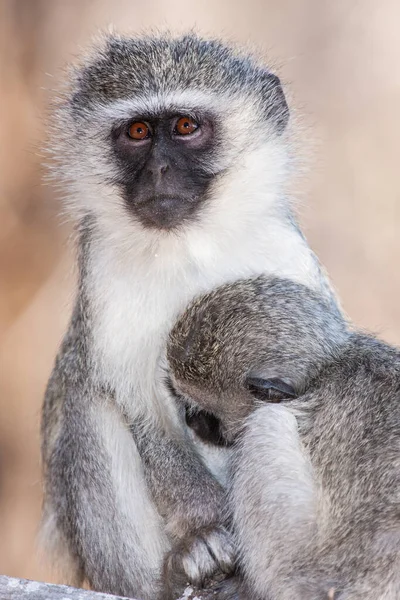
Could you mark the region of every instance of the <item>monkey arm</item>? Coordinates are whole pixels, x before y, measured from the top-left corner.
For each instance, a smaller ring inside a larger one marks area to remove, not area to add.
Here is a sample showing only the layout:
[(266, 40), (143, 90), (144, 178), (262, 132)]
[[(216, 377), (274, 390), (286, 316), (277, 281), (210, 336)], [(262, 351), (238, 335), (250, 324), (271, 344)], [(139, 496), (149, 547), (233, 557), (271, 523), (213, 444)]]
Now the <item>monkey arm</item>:
[(311, 586), (307, 594), (303, 588), (297, 587), (296, 574), (301, 573), (301, 564), (305, 565), (309, 548), (313, 546), (317, 526), (316, 505), (316, 493), (310, 461), (301, 444), (297, 429), (296, 419), (285, 407), (275, 404), (267, 404), (257, 409), (247, 420), (244, 431), (233, 459), (232, 471), (231, 506), (239, 556), (239, 564), (244, 573), (246, 582), (259, 598), (286, 600), (296, 597), (312, 600), (328, 598), (329, 583), (325, 592), (314, 595)]
[(189, 439), (168, 436), (154, 426), (150, 430), (140, 425), (133, 424), (130, 428), (142, 460), (147, 484), (159, 512), (165, 519), (168, 532), (174, 539), (180, 539), (189, 533), (206, 526), (223, 524), (224, 519), (225, 491), (202, 462), (192, 445)]
[(168, 437), (158, 429), (144, 430), (142, 426), (133, 424), (131, 430), (143, 462), (145, 476), (151, 494), (160, 514), (164, 517), (167, 531), (175, 543), (164, 564), (163, 581), (163, 599), (176, 598), (188, 581), (195, 585), (202, 586), (218, 572), (227, 573), (233, 571), (234, 551), (230, 535), (225, 526), (225, 493), (222, 487), (203, 464), (188, 440)]

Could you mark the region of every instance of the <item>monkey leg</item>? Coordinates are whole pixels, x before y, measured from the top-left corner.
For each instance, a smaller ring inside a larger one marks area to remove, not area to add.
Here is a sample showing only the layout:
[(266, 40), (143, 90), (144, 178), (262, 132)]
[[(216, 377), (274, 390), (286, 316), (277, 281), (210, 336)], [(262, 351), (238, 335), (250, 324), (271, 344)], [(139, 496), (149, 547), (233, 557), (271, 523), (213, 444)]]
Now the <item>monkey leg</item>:
[(111, 400), (86, 397), (74, 400), (75, 410), (69, 410), (67, 398), (62, 422), (48, 459), (46, 481), (46, 519), (53, 523), (52, 538), (64, 539), (69, 553), (76, 558), (84, 576), (93, 589), (143, 600), (154, 600), (158, 592), (158, 584), (164, 556), (169, 549), (169, 543), (164, 532), (162, 520), (155, 508), (148, 493), (142, 470), (141, 461), (132, 436), (119, 411)]

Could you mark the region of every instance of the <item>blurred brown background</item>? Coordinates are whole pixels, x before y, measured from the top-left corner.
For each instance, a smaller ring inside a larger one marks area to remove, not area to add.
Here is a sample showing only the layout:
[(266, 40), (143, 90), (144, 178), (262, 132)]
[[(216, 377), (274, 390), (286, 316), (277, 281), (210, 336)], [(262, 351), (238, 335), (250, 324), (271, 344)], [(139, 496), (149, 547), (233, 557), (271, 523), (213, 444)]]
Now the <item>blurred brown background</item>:
[(181, 30), (195, 25), (202, 32), (258, 44), (281, 64), (279, 71), (308, 126), (302, 133), (304, 147), (312, 147), (311, 167), (302, 183), (300, 217), (307, 236), (330, 273), (348, 314), (360, 325), (373, 330), (391, 342), (400, 343), (400, 275), (397, 265), (400, 247), (400, 188), (398, 156), (400, 149), (400, 3), (396, 0), (103, 0), (0, 0), (0, 418), (0, 572), (32, 578), (50, 578), (35, 550), (35, 535), (40, 513), (41, 491), (39, 456), (39, 414), (44, 387), (68, 317), (73, 287), (72, 257), (66, 243), (69, 227), (60, 224), (55, 191), (41, 184), (40, 152), (49, 100), (62, 79), (62, 67), (75, 56), (97, 30), (113, 23), (118, 29), (136, 31), (152, 26)]

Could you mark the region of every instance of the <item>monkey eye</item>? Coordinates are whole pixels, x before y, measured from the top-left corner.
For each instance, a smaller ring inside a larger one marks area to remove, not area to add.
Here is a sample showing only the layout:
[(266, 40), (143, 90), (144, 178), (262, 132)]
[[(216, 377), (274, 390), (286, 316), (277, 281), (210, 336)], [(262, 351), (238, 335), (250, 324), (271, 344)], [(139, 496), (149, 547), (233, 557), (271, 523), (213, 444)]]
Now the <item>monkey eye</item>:
[(199, 124), (195, 120), (188, 116), (183, 117), (179, 118), (175, 125), (174, 132), (176, 135), (183, 136), (189, 135), (195, 132), (199, 128)]
[(149, 127), (146, 123), (142, 122), (133, 122), (129, 127), (128, 132), (128, 136), (132, 139), (139, 141), (146, 139), (151, 137), (151, 132)]
[(265, 379), (254, 377), (249, 377), (246, 381), (247, 388), (253, 396), (259, 400), (267, 402), (276, 403), (286, 400), (296, 398), (296, 393), (293, 387), (278, 378)]

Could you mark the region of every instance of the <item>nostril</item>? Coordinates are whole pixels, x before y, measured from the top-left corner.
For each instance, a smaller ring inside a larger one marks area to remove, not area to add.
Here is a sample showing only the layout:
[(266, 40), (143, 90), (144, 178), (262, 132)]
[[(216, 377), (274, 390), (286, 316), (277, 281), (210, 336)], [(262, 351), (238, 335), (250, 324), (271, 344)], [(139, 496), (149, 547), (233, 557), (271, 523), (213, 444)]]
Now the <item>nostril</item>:
[(167, 166), (169, 165), (164, 165), (160, 167), (160, 172), (161, 174), (165, 174), (167, 171), (169, 167)]

